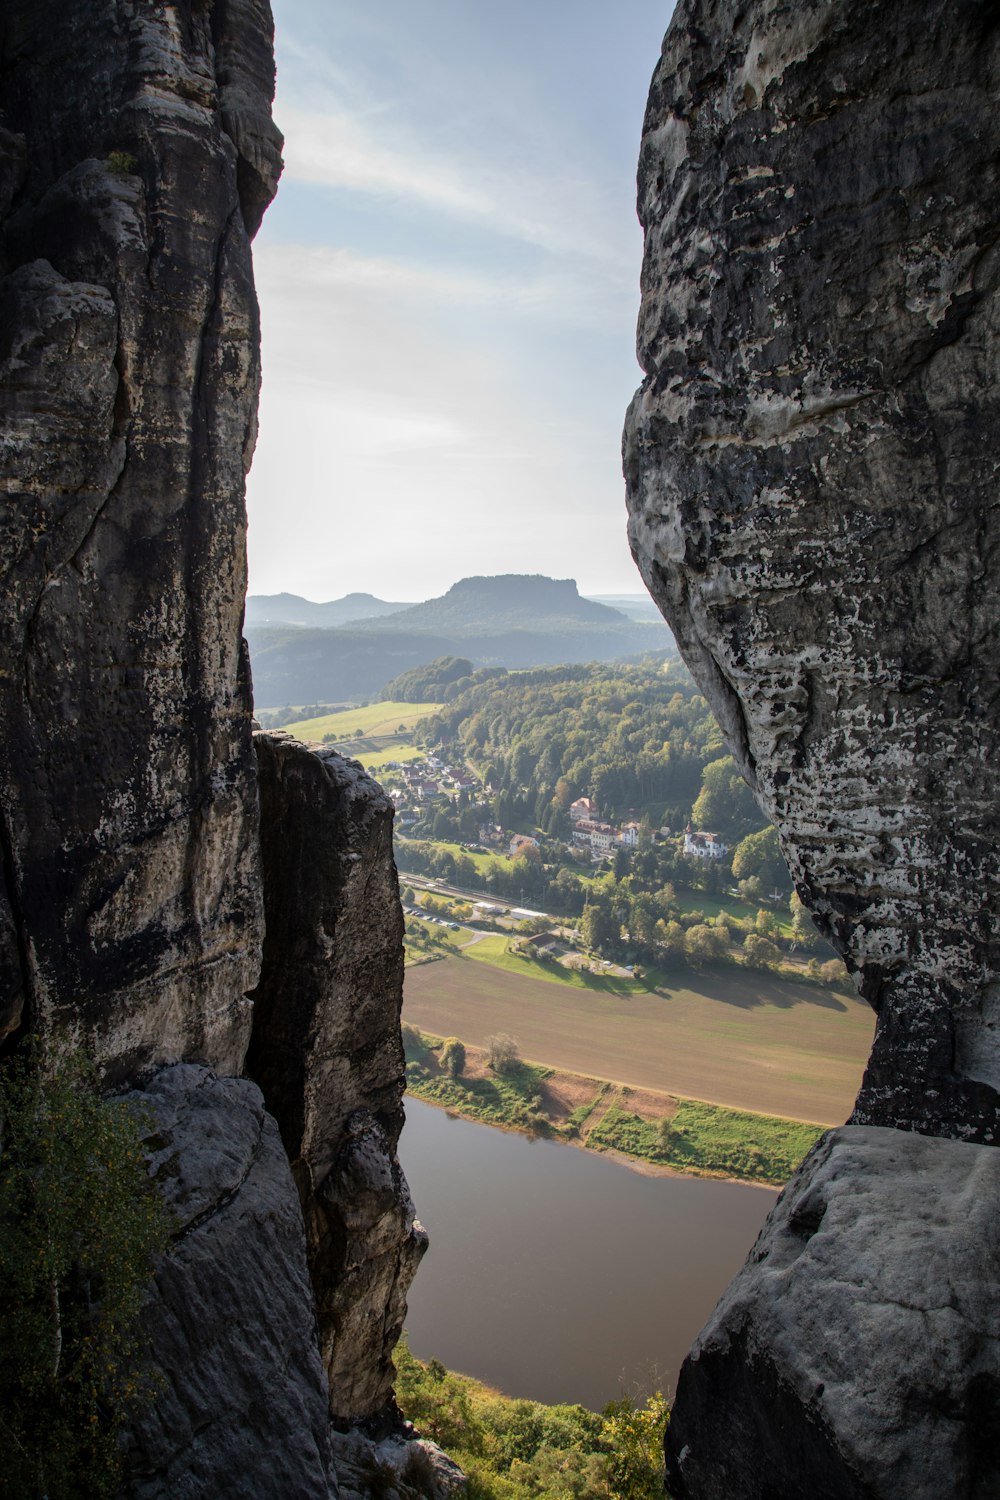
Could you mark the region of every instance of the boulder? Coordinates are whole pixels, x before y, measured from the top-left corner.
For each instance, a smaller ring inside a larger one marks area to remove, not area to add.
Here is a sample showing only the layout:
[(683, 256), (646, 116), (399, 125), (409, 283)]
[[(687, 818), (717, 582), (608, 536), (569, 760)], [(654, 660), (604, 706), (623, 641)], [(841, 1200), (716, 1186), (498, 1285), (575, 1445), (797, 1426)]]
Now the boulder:
[(259, 1089), (247, 1079), (219, 1078), (203, 1067), (181, 1064), (159, 1070), (143, 1088), (126, 1095), (142, 1119), (153, 1177), (174, 1218), (171, 1246), (160, 1262), (142, 1320), (155, 1366), (152, 1404), (139, 1410), (126, 1435), (126, 1478), (121, 1500), (262, 1500), (337, 1500), (330, 1448), (326, 1378), (320, 1354), (305, 1253), (304, 1229), (298, 1197), (276, 1124), (265, 1110)]
[(1000, 1153), (992, 1148), (882, 1128), (849, 1126), (823, 1136), (782, 1194), (743, 1269), (732, 1283), (684, 1362), (668, 1436), (668, 1490), (675, 1500), (931, 1500), (992, 1500), (1000, 1491), (1000, 1253), (994, 1228), (1000, 1211)]

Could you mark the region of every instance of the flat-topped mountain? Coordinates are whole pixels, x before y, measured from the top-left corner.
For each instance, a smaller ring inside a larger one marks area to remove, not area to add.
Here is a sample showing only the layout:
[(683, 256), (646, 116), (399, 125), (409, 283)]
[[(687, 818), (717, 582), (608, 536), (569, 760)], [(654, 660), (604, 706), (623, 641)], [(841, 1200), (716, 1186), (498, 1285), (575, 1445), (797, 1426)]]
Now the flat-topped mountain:
[[(628, 618), (623, 612), (581, 597), (574, 579), (556, 579), (534, 574), (507, 574), (494, 576), (472, 576), (459, 580), (444, 595), (403, 609), (393, 620), (392, 628), (427, 630), (537, 629), (542, 626), (613, 625), (622, 623)], [(364, 626), (382, 624), (377, 620), (363, 620)]]
[(609, 661), (646, 652), (673, 650), (673, 637), (663, 622), (639, 622), (616, 609), (580, 596), (575, 580), (516, 574), (462, 578), (440, 597), (397, 609), (395, 613), (350, 620), (332, 627), (309, 623), (263, 623), (256, 611), (247, 617), (247, 637), (251, 653), (256, 703), (264, 708), (377, 694), (388, 680), (445, 655), (468, 657), (475, 667), (503, 666), (511, 669), (588, 661)]

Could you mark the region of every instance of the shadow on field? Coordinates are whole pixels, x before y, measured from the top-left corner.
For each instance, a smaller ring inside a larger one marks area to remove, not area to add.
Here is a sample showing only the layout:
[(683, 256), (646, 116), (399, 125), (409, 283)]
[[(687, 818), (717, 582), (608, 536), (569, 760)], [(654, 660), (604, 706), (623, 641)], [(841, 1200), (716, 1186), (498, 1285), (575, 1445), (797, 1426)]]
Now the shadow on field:
[(702, 971), (688, 970), (684, 975), (668, 974), (658, 971), (655, 976), (657, 991), (669, 997), (672, 991), (683, 991), (750, 1011), (766, 1004), (781, 1009), (790, 1009), (802, 1004), (846, 1014), (849, 1004), (828, 990), (791, 980), (759, 974), (749, 977), (734, 973), (730, 967), (706, 967)]

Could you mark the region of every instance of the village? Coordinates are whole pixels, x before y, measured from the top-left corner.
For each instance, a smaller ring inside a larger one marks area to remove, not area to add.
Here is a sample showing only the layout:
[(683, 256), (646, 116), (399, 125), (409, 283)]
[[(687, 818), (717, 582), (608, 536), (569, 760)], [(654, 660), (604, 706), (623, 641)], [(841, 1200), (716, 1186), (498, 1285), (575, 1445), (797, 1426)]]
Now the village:
[[(471, 808), (482, 815), (492, 811), (489, 792), (467, 766), (455, 767), (434, 753), (407, 763), (387, 762), (381, 770), (382, 779), (397, 811), (397, 827), (403, 834), (430, 818), (439, 807)], [(617, 824), (602, 819), (597, 801), (583, 795), (569, 804), (570, 844), (596, 863), (612, 858), (619, 848), (630, 851), (639, 847), (643, 827), (637, 817), (629, 817)], [(538, 835), (512, 831), (486, 818), (476, 826), (476, 840), (468, 847), (501, 854), (513, 859), (542, 847)], [(700, 860), (722, 861), (731, 849), (718, 833), (697, 831), (689, 824), (681, 836), (668, 827), (646, 830), (653, 843), (676, 838), (681, 854)]]

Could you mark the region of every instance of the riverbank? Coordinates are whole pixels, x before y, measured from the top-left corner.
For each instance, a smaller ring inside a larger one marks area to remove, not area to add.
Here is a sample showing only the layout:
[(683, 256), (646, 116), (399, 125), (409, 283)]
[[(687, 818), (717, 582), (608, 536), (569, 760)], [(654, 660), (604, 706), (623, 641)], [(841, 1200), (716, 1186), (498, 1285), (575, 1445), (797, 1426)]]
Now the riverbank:
[(397, 1396), (406, 1415), (422, 1436), (429, 1437), (457, 1461), (469, 1478), (469, 1495), (476, 1500), (534, 1500), (547, 1495), (573, 1496), (577, 1500), (603, 1500), (610, 1493), (634, 1495), (661, 1492), (663, 1481), (663, 1437), (668, 1415), (664, 1397), (657, 1392), (641, 1404), (625, 1396), (597, 1414), (577, 1404), (552, 1405), (510, 1397), (474, 1378), (450, 1371), (435, 1359), (422, 1363), (411, 1354), (405, 1337), (396, 1349)]
[(446, 1110), (494, 1127), (557, 1140), (620, 1158), (630, 1167), (648, 1174), (709, 1177), (771, 1187), (783, 1185), (822, 1132), (822, 1126), (722, 1106), (616, 1083), (520, 1060), (499, 1072), (489, 1067), (486, 1049), (465, 1046), (465, 1066), (459, 1076), (452, 1076), (441, 1063), (443, 1040), (407, 1024), (403, 1026), (407, 1061), (407, 1088), (414, 1096)]

